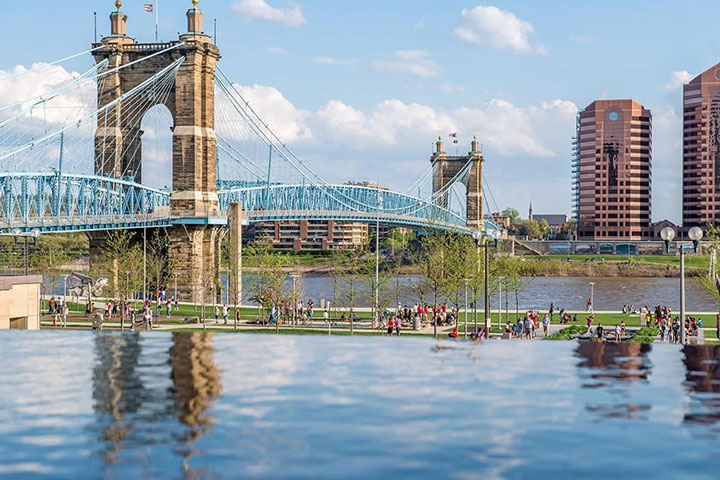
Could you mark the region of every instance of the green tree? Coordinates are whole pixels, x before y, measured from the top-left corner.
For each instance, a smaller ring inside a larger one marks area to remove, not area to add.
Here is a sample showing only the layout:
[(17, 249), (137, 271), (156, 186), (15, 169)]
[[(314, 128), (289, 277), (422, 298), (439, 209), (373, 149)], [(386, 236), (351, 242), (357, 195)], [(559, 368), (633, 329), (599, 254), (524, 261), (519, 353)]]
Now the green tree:
[(509, 217), (511, 220), (511, 225), (515, 225), (519, 223), (520, 221), (520, 215), (518, 211), (516, 209), (508, 207), (508, 208), (504, 209), (501, 213), (502, 216)]
[(169, 244), (169, 237), (166, 230), (162, 229), (155, 229), (147, 243), (147, 271), (149, 288), (153, 291), (159, 291), (167, 286), (174, 273), (174, 263), (168, 254)]
[(350, 334), (354, 334), (354, 316), (356, 305), (366, 288), (368, 254), (369, 249), (367, 243), (361, 247), (355, 249), (343, 251), (339, 257), (338, 264), (333, 273), (335, 279), (336, 293), (339, 299), (335, 302), (343, 302), (342, 308), (349, 309)]
[(290, 264), (288, 256), (275, 253), (270, 242), (262, 239), (247, 249), (247, 255), (253, 259), (253, 263), (256, 267), (255, 271), (249, 280), (252, 297), (260, 306), (268, 312), (275, 306), (277, 316), (276, 330), (277, 332), (280, 317), (286, 317), (289, 310), (286, 306), (293, 298), (293, 292), (287, 281), (285, 270)]
[(720, 253), (720, 224), (709, 222), (705, 232), (705, 241), (710, 244), (711, 251), (707, 274), (697, 277), (697, 281), (702, 288), (712, 296), (720, 303), (720, 291), (717, 284), (718, 278), (717, 258)]
[(96, 271), (91, 273), (96, 276), (107, 278), (108, 282), (105, 290), (112, 296), (119, 298), (126, 288), (131, 288), (134, 292), (142, 289), (142, 253), (140, 245), (133, 241), (133, 235), (127, 230), (116, 230), (109, 233), (103, 246), (100, 260)]
[[(62, 271), (62, 267), (68, 262), (69, 258), (66, 248), (63, 244), (62, 239), (48, 235), (39, 237), (34, 252), (30, 257), (29, 261), (31, 269), (44, 277), (50, 284), (51, 288), (54, 288), (60, 278)], [(45, 287), (45, 282), (42, 283), (43, 294), (46, 294)]]
[(528, 220), (523, 223), (525, 234), (530, 239), (538, 239), (541, 235), (541, 231), (540, 226), (537, 221), (533, 219)]
[[(447, 232), (434, 230), (422, 237), (417, 255), (417, 262), (421, 269), (421, 276), (415, 287), (424, 303), (425, 292), (429, 293), (433, 301), (433, 305), (437, 306), (443, 294), (448, 291), (448, 287), (451, 283), (450, 266), (453, 262), (451, 251), (453, 242), (451, 238), (452, 234)], [(433, 318), (433, 328), (434, 336), (437, 337), (437, 324)]]
[(548, 221), (544, 218), (542, 218), (539, 223), (540, 236), (544, 239), (546, 239), (550, 233), (550, 229)]

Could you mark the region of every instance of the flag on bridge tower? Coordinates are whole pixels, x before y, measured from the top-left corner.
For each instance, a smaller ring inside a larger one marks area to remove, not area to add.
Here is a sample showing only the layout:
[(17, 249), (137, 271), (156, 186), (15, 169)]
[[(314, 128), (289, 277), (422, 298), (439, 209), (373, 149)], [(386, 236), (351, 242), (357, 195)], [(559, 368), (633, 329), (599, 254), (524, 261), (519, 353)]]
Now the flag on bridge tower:
[(152, 13), (154, 9), (153, 5), (152, 3), (148, 3), (144, 5), (144, 10), (147, 12)]

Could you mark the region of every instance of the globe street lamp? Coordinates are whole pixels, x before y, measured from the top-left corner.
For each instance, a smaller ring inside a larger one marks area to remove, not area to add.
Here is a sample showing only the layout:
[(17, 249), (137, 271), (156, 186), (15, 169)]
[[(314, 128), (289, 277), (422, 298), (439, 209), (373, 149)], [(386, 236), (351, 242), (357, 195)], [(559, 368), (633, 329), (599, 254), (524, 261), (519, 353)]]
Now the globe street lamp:
[(676, 234), (675, 230), (671, 227), (664, 227), (661, 231), (660, 235), (662, 239), (665, 243), (665, 249), (666, 253), (669, 253), (670, 242), (675, 238)]
[[(681, 342), (684, 346), (687, 340), (686, 335), (686, 325), (685, 302), (685, 280), (684, 257), (685, 249), (683, 245), (680, 245), (680, 306), (681, 310), (680, 314), (681, 318)], [(696, 226), (689, 229), (688, 236), (693, 243), (693, 251), (695, 254), (698, 250), (699, 243), (703, 236), (703, 230)]]

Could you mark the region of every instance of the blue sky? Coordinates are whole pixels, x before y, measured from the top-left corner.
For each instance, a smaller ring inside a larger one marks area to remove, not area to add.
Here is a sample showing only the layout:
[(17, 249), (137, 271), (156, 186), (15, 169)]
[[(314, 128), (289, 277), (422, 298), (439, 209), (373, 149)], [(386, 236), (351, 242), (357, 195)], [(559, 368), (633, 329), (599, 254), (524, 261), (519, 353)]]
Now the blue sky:
[[(426, 168), (434, 137), (458, 130), (463, 151), (474, 133), (484, 145), (487, 176), (499, 207), (513, 206), (525, 214), (531, 198), (536, 213), (564, 213), (570, 210), (570, 140), (574, 132), (574, 111), (599, 98), (633, 98), (654, 111), (653, 219), (680, 220), (680, 155), (682, 82), (720, 61), (720, 41), (715, 33), (720, 4), (706, 1), (497, 1), (489, 2), (411, 0), (347, 2), (324, 0), (200, 0), (207, 31), (212, 31), (212, 19), (217, 18), (223, 68), (280, 135), (329, 181), (375, 179), (401, 190)], [(88, 48), (93, 36), (92, 12), (97, 10), (99, 34), (109, 33), (108, 15), (114, 8), (112, 0), (41, 1), (4, 3), (0, 39), (6, 47), (0, 62), (2, 71), (39, 61), (50, 61)], [(172, 39), (186, 29), (184, 14), (191, 1), (160, 0), (161, 38)], [(129, 15), (128, 33), (141, 41), (153, 40), (153, 15), (142, 11), (147, 0), (124, 0), (123, 10)], [(69, 65), (78, 71), (88, 67), (89, 57)]]

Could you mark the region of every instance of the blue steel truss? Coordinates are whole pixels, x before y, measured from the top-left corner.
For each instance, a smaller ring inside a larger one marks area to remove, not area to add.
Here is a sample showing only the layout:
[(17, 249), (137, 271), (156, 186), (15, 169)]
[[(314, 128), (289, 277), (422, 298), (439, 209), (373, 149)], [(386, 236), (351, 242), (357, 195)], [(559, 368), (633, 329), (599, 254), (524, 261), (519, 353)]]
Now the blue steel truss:
[[(27, 231), (37, 228), (44, 233), (64, 233), (68, 232), (170, 226), (175, 223), (187, 223), (187, 219), (173, 218), (170, 209), (170, 192), (151, 188), (127, 180), (87, 175), (62, 175), (50, 173), (0, 173), (0, 234), (7, 234), (16, 228)], [(417, 229), (436, 228), (468, 232), (465, 219), (451, 211), (412, 196), (387, 190), (355, 185), (318, 186), (245, 183), (219, 180), (218, 198), (222, 217), (231, 202), (241, 202), (247, 222), (305, 219), (372, 222), (379, 218), (381, 223)], [(486, 221), (486, 228), (496, 228), (494, 224)], [(227, 221), (222, 218), (215, 222), (223, 224)], [(354, 209), (352, 205), (365, 205)]]

